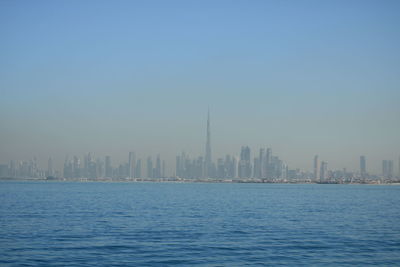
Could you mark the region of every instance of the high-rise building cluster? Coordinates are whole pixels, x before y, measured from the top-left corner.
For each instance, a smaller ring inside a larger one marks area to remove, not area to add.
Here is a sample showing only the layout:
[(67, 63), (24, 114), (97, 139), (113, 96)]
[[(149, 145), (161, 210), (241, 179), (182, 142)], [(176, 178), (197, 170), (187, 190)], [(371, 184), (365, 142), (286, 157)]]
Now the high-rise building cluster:
[(119, 179), (150, 178), (161, 178), (166, 177), (165, 172), (165, 161), (160, 159), (160, 155), (156, 155), (155, 163), (151, 156), (147, 157), (146, 162), (146, 171), (142, 171), (142, 158), (136, 158), (136, 154), (133, 152), (128, 152), (128, 162), (122, 163), (115, 167), (112, 165), (111, 156), (106, 156), (104, 161), (100, 158), (95, 158), (93, 154), (89, 153), (84, 156), (84, 164), (80, 165), (80, 159), (75, 155), (71, 160), (67, 157), (64, 164), (63, 173), (63, 178), (80, 178), (97, 179), (101, 178), (110, 179)]
[(242, 146), (239, 159), (232, 155), (227, 155), (223, 158), (218, 158), (216, 164), (213, 162), (208, 162), (201, 156), (193, 159), (184, 152), (176, 157), (176, 176), (180, 178), (186, 178), (190, 179), (203, 178), (228, 179), (250, 179), (254, 178), (266, 180), (283, 179), (288, 179), (288, 168), (286, 164), (276, 156), (273, 156), (270, 148), (267, 149), (261, 148), (259, 153), (259, 157), (251, 158), (251, 149), (247, 146)]
[(397, 176), (394, 172), (394, 164), (392, 160), (382, 160), (382, 173), (378, 175), (368, 174), (367, 160), (364, 155), (360, 156), (359, 172), (350, 172), (345, 169), (339, 170), (329, 170), (327, 161), (320, 161), (319, 156), (315, 155), (313, 159), (313, 172), (302, 171), (298, 169), (289, 169), (288, 165), (277, 156), (273, 154), (271, 148), (261, 148), (252, 156), (250, 146), (242, 146), (238, 155), (227, 155), (214, 161), (212, 159), (211, 132), (210, 123), (210, 112), (207, 116), (206, 142), (204, 156), (192, 157), (184, 152), (176, 156), (175, 169), (171, 168), (167, 175), (166, 162), (158, 155), (154, 158), (149, 156), (143, 160), (132, 151), (128, 153), (126, 162), (113, 166), (111, 156), (97, 157), (92, 153), (88, 153), (81, 158), (77, 156), (66, 157), (62, 171), (55, 170), (53, 159), (49, 158), (47, 164), (47, 170), (40, 169), (36, 157), (28, 161), (12, 161), (8, 164), (0, 164), (0, 178), (22, 178), (73, 179), (105, 180), (109, 179), (126, 180), (179, 179), (231, 180), (273, 182), (307, 182), (328, 183), (357, 182), (361, 183), (377, 181), (396, 181), (400, 179), (400, 156), (399, 159)]
[(328, 171), (328, 163), (325, 161), (321, 161), (320, 163), (318, 155), (316, 155), (314, 156), (313, 167), (313, 177), (314, 181), (323, 183), (325, 182), (329, 182), (329, 178), (333, 176), (333, 174), (330, 174)]
[[(36, 157), (34, 157), (34, 158), (28, 161), (16, 161), (12, 160), (9, 164), (0, 164), (0, 178), (15, 178), (26, 177), (45, 178), (47, 174), (44, 170), (40, 169)], [(50, 161), (48, 162), (52, 164)], [(53, 168), (52, 171), (53, 173)]]

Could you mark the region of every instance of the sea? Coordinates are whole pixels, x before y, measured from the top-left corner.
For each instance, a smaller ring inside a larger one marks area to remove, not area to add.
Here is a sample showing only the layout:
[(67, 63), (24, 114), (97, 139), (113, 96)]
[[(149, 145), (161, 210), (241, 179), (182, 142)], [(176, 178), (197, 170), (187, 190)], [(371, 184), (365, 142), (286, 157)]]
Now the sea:
[(400, 186), (380, 185), (285, 184), (216, 183), (96, 182), (2, 181), (0, 185), (0, 266), (228, 266), (400, 266)]

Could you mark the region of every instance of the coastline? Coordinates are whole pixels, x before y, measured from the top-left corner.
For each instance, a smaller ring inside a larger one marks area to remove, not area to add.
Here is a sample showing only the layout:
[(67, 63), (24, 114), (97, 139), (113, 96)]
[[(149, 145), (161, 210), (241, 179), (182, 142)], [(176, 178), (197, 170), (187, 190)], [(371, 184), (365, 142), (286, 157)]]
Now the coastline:
[(118, 183), (204, 183), (235, 184), (307, 184), (334, 185), (389, 185), (400, 186), (400, 181), (387, 181), (383, 182), (379, 181), (357, 182), (324, 182), (324, 183), (312, 181), (271, 181), (251, 179), (246, 180), (242, 179), (182, 179), (172, 178), (150, 179), (90, 179), (84, 178), (74, 179), (52, 178), (53, 179), (39, 178), (4, 178), (0, 178), (0, 182), (20, 181), (33, 182), (79, 182), (83, 183), (90, 182)]

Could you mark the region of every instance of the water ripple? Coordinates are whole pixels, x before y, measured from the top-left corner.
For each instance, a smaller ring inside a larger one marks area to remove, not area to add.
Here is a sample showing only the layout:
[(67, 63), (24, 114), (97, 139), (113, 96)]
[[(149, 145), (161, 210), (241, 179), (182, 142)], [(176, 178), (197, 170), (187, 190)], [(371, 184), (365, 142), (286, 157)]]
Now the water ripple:
[(321, 265), (334, 266), (359, 265), (400, 266), (400, 206), (400, 187), (380, 186), (303, 185), (197, 184), (117, 183), (58, 183), (0, 182), (0, 266), (44, 266), (48, 265), (103, 266), (168, 266), (172, 265), (193, 266), (242, 266), (289, 265), (300, 266)]

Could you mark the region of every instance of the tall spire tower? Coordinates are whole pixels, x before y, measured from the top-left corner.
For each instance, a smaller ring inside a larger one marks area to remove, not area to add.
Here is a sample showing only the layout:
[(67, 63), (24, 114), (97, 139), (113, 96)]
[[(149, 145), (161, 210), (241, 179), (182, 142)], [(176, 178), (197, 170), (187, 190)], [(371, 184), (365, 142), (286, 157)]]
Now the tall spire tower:
[(207, 137), (206, 144), (205, 163), (205, 174), (207, 178), (210, 175), (210, 171), (212, 163), (211, 153), (211, 149), (210, 130), (210, 112), (208, 107), (207, 125)]

